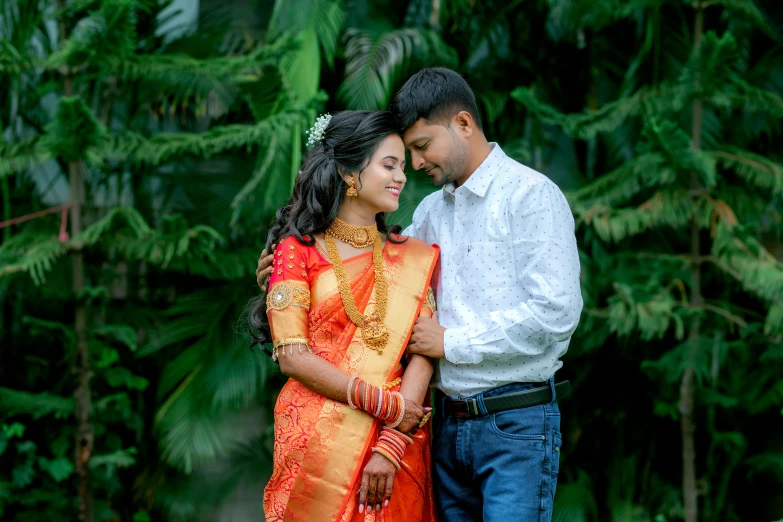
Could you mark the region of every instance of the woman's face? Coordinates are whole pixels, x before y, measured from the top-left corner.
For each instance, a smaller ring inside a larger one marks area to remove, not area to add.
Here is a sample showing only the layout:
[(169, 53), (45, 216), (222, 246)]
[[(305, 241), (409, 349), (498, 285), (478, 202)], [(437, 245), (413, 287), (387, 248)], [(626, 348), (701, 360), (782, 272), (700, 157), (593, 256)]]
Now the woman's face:
[(381, 212), (392, 212), (398, 209), (400, 194), (406, 182), (406, 177), (404, 173), (405, 161), (405, 150), (402, 139), (397, 134), (386, 137), (379, 145), (371, 158), (367, 167), (361, 174), (355, 173), (350, 176), (343, 176), (347, 181), (354, 180), (359, 196), (345, 198), (345, 204), (360, 206), (353, 209), (372, 216)]

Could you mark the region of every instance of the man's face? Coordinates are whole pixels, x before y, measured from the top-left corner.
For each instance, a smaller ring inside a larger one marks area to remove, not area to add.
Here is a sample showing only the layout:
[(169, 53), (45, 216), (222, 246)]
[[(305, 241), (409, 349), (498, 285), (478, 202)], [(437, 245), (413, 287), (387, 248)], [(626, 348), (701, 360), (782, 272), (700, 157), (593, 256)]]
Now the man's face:
[(448, 126), (435, 123), (429, 123), (421, 117), (411, 128), (406, 131), (403, 137), (404, 144), (411, 154), (411, 166), (417, 170), (425, 170), (435, 186), (441, 186), (449, 183), (453, 183), (460, 179), (466, 167), (467, 153), (467, 143), (456, 134), (453, 128), (454, 122), (450, 122)]

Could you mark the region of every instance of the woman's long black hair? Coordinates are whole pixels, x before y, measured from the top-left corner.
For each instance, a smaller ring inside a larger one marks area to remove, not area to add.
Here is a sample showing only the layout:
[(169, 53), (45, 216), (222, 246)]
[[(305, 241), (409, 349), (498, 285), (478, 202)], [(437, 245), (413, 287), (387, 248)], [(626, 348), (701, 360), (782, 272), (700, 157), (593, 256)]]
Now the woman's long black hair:
[[(356, 190), (361, 190), (361, 174), (369, 164), (380, 143), (389, 136), (397, 133), (396, 120), (389, 111), (345, 111), (334, 114), (324, 132), (322, 139), (314, 145), (305, 158), (294, 185), (292, 195), (287, 205), (277, 211), (275, 220), (269, 230), (265, 247), (271, 253), (271, 246), (292, 235), (302, 244), (312, 246), (316, 243), (314, 234), (324, 232), (336, 218), (348, 187), (342, 174), (359, 173), (359, 185)], [(271, 340), (266, 313), (266, 298), (263, 294), (251, 301), (248, 318), (253, 344), (263, 348), (263, 344)], [(387, 226), (385, 213), (378, 213), (375, 218), (380, 233), (386, 233), (389, 241), (399, 243), (403, 240), (392, 235), (401, 233), (399, 225)]]

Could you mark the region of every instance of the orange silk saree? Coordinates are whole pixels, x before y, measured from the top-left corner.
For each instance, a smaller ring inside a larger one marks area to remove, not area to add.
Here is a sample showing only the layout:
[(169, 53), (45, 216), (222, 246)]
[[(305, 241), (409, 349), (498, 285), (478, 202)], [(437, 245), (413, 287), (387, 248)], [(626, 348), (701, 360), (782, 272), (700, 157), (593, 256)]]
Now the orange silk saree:
[[(318, 394), (291, 378), (281, 390), (274, 410), (275, 428), (273, 474), (264, 492), (264, 511), (267, 522), (290, 521), (326, 522), (331, 521), (430, 522), (435, 520), (430, 469), (430, 429), (420, 430), (406, 452), (401, 470), (396, 473), (390, 504), (379, 512), (358, 514), (358, 493), (362, 470), (372, 455), (370, 450), (380, 434), (381, 423), (366, 413)], [(389, 332), (389, 340), (381, 355), (365, 346), (360, 331), (346, 316), (333, 269), (318, 248), (303, 245), (294, 238), (286, 238), (277, 249), (267, 302), (270, 327), (275, 346), (292, 345), (297, 350), (296, 342), (308, 343), (316, 354), (350, 375), (357, 375), (374, 385), (383, 386), (402, 374), (401, 360), (414, 323), (420, 315), (431, 316), (434, 304), (429, 284), (438, 256), (438, 249), (412, 237), (402, 244), (387, 242), (383, 252), (384, 272), (388, 279), (388, 310), (385, 322)], [(363, 313), (371, 312), (374, 306), (374, 278), (371, 252), (342, 261), (358, 308)], [(396, 390), (400, 385), (386, 388)]]

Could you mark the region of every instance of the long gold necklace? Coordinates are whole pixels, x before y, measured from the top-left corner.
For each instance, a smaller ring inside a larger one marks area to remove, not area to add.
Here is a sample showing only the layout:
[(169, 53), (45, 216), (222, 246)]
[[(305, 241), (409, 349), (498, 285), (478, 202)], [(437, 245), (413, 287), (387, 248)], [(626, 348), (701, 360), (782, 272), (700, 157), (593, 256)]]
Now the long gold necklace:
[(357, 226), (351, 225), (337, 218), (336, 218), (328, 228), (327, 233), (345, 243), (359, 249), (368, 247), (374, 244), (378, 236), (378, 229), (375, 223), (369, 226)]
[(375, 278), (375, 295), (376, 303), (374, 312), (366, 316), (358, 311), (336, 244), (330, 230), (327, 230), (324, 238), (338, 282), (338, 287), (347, 315), (354, 324), (361, 329), (364, 342), (372, 349), (381, 354), (388, 340), (389, 334), (384, 322), (387, 310), (388, 294), (388, 282), (383, 270), (382, 246), (380, 237), (376, 235), (373, 247), (373, 262)]

